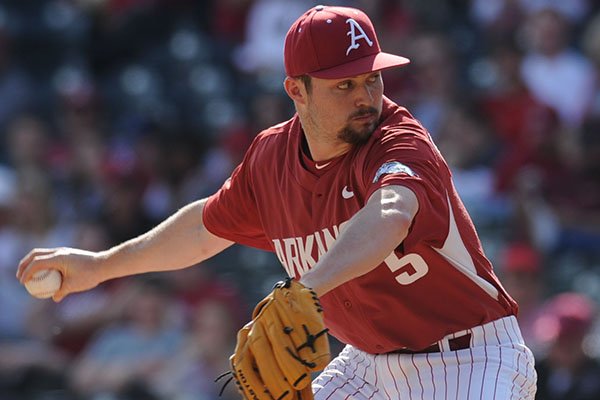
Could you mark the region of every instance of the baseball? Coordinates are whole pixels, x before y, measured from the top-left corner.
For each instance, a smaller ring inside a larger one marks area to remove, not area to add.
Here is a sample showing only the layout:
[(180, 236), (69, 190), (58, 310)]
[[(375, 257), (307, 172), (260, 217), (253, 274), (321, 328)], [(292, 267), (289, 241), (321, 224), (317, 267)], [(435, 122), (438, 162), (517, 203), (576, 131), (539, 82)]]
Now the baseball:
[(25, 287), (31, 295), (37, 298), (44, 299), (52, 297), (60, 288), (62, 283), (62, 276), (59, 271), (52, 269), (44, 269), (46, 270), (41, 270), (35, 273), (32, 278), (25, 282)]

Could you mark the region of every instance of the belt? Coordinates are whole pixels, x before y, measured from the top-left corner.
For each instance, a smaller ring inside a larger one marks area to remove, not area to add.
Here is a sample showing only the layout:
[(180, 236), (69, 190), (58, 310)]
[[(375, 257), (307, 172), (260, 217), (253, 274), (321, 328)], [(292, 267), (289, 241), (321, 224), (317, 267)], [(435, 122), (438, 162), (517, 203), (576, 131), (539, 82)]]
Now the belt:
[[(449, 345), (450, 351), (456, 351), (469, 348), (471, 341), (471, 333), (464, 334), (466, 335), (453, 338), (447, 340)], [(414, 354), (435, 353), (439, 353), (443, 351), (437, 342), (426, 348), (419, 350), (401, 349), (392, 351), (389, 353), (404, 354)]]

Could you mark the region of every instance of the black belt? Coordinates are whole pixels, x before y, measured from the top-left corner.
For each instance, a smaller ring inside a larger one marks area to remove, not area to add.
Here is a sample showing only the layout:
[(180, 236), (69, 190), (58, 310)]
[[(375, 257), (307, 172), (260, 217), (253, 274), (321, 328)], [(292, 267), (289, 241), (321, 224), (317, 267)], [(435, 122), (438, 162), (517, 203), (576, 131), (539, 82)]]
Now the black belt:
[[(471, 332), (464, 335), (454, 338), (448, 339), (449, 347), (451, 351), (456, 351), (469, 348), (471, 345)], [(389, 352), (391, 353), (402, 354), (416, 354), (433, 353), (437, 353), (442, 352), (438, 343), (436, 343), (428, 347), (420, 350), (401, 349)]]

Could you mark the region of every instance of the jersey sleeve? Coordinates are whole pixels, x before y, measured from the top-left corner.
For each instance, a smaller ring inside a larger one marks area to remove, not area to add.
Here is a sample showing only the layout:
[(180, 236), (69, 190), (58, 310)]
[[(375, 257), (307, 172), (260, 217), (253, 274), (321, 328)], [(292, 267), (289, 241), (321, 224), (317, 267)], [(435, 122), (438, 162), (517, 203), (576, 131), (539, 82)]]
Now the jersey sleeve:
[(219, 237), (241, 244), (266, 250), (272, 251), (271, 244), (264, 232), (252, 187), (252, 155), (254, 146), (251, 146), (243, 160), (235, 169), (230, 176), (216, 193), (209, 197), (203, 211), (203, 222), (208, 231)]
[(411, 227), (410, 232), (404, 242), (406, 246), (413, 240), (417, 241), (421, 240), (435, 247), (441, 247), (447, 233), (449, 208), (445, 183), (444, 174), (449, 174), (449, 170), (427, 132), (419, 125), (415, 123), (402, 128), (389, 130), (382, 136), (378, 146), (374, 146), (364, 166), (363, 177), (366, 192), (365, 199), (369, 198), (374, 192), (383, 187), (393, 185), (399, 185), (409, 188), (416, 195), (419, 205), (419, 209)]

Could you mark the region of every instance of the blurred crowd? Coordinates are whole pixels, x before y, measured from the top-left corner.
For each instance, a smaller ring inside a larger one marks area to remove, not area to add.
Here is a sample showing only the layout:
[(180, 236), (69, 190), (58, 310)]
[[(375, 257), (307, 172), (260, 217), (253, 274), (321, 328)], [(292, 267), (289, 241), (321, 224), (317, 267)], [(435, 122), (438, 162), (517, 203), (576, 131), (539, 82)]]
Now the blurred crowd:
[[(224, 182), (258, 131), (291, 117), (294, 107), (283, 91), (282, 41), (293, 20), (317, 2), (303, 0), (0, 0), (0, 391), (1, 400), (154, 400), (217, 399), (220, 386), (212, 380), (227, 369), (237, 330), (247, 320), (252, 306), (284, 275), (273, 254), (236, 246), (207, 262), (182, 271), (138, 276), (112, 281), (58, 303), (31, 298), (14, 278), (18, 261), (33, 247), (70, 246), (99, 251), (145, 232), (186, 203), (211, 194)], [(505, 285), (520, 304), (520, 320), (526, 341), (537, 355), (540, 399), (600, 399), (600, 325), (600, 80), (600, 5), (592, 0), (348, 0), (327, 4), (356, 6), (366, 11), (375, 23), (383, 50), (410, 57), (409, 67), (384, 73), (386, 95), (407, 108), (424, 124), (451, 166), (456, 185), (481, 235), (483, 245)], [(228, 385), (221, 399), (236, 399), (234, 385)]]

